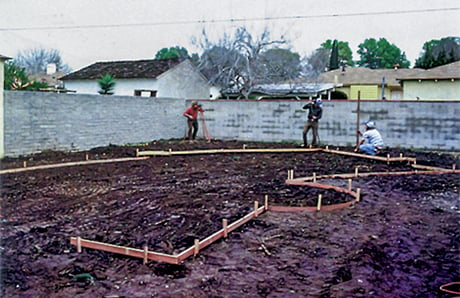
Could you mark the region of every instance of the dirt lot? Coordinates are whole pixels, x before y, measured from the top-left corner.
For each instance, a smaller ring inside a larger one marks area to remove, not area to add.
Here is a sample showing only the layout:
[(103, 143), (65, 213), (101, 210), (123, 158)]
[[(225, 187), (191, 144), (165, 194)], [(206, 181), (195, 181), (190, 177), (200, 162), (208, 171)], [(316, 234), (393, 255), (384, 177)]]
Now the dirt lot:
[[(297, 206), (315, 204), (315, 198), (322, 193), (327, 204), (350, 200), (345, 196), (335, 192), (285, 184), (288, 170), (295, 169), (295, 177), (337, 173), (352, 173), (358, 164), (361, 172), (409, 170), (407, 163), (393, 164), (320, 152), (312, 153), (272, 153), (199, 155), (154, 157), (144, 160), (65, 167), (1, 175), (1, 297), (331, 297), (453, 297), (439, 290), (441, 285), (459, 281), (459, 174), (394, 176), (376, 176), (354, 180), (353, 187), (361, 187), (362, 201), (352, 207), (331, 212), (265, 213), (233, 232), (224, 240), (220, 240), (177, 266), (153, 261), (143, 266), (142, 260), (89, 249), (79, 254), (69, 241), (72, 236), (142, 249), (145, 244), (153, 252), (178, 253), (193, 245), (194, 238), (203, 239), (221, 228), (221, 219), (226, 218), (231, 222), (252, 211), (254, 199), (263, 204), (265, 193), (270, 197), (270, 204)], [(84, 160), (86, 153), (91, 160), (135, 156), (135, 150), (178, 150), (210, 148), (242, 148), (242, 142), (220, 141), (190, 143), (171, 139), (131, 148), (112, 146), (74, 153), (50, 152), (2, 161), (1, 169), (29, 166)], [(451, 168), (454, 163), (460, 168), (458, 158), (445, 154), (417, 152), (397, 149), (390, 152), (392, 156), (416, 156), (418, 164)], [(293, 144), (245, 143), (248, 148), (268, 148), (293, 147)], [(347, 181), (335, 180), (330, 182), (345, 185)]]

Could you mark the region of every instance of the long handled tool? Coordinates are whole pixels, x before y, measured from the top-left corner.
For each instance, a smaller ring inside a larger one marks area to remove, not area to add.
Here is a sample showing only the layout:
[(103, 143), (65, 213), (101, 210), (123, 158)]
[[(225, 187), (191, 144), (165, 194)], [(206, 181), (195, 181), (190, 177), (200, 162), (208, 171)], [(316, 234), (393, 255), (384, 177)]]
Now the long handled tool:
[(200, 111), (200, 120), (202, 125), (203, 137), (205, 139), (209, 142), (211, 140), (205, 120), (204, 115), (202, 111)]

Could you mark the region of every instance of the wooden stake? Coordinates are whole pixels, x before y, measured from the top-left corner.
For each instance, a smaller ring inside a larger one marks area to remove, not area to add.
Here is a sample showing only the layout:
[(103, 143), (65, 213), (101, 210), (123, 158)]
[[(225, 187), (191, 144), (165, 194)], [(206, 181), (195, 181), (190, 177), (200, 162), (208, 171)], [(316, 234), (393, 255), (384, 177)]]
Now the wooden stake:
[(77, 237), (77, 252), (80, 253), (82, 252), (81, 239), (81, 237)]
[(246, 148), (246, 144), (243, 144), (243, 150), (247, 149)]
[(387, 164), (390, 164), (390, 154), (387, 154)]
[(357, 188), (356, 193), (356, 197), (358, 203), (360, 200), (360, 188)]
[(140, 149), (136, 148), (136, 157), (140, 156), (139, 155), (139, 150)]
[(26, 168), (27, 166), (27, 161), (23, 161), (23, 167)]
[(352, 190), (352, 179), (348, 179), (348, 189), (351, 190)]
[[(89, 160), (89, 156), (87, 152), (85, 155), (85, 160), (88, 161)], [(137, 154), (136, 155), (137, 157)]]
[(197, 239), (195, 239), (194, 242), (194, 256), (198, 255), (199, 251), (199, 247), (200, 241)]
[(265, 204), (264, 204), (266, 212), (268, 209), (268, 195), (265, 195), (264, 202), (265, 200)]
[(256, 218), (258, 215), (258, 211), (257, 213), (258, 207), (258, 201), (254, 201), (254, 214)]
[(455, 172), (456, 168), (456, 164), (453, 164), (452, 166), (452, 170), (454, 170)]
[(355, 177), (358, 177), (358, 168), (360, 167), (355, 167)]
[(317, 211), (320, 211), (321, 210), (321, 206), (322, 196), (320, 193), (318, 196)]
[(400, 158), (403, 158), (403, 153), (400, 153)]
[(144, 247), (144, 256), (143, 263), (144, 265), (147, 264), (148, 260), (148, 247), (146, 244)]
[(329, 150), (329, 148), (327, 144), (325, 148), (327, 150)]
[(314, 172), (313, 175), (313, 182), (316, 183), (316, 172)]
[(227, 238), (228, 234), (228, 228), (227, 230), (228, 224), (228, 223), (227, 219), (222, 219), (222, 222), (224, 234), (224, 238)]

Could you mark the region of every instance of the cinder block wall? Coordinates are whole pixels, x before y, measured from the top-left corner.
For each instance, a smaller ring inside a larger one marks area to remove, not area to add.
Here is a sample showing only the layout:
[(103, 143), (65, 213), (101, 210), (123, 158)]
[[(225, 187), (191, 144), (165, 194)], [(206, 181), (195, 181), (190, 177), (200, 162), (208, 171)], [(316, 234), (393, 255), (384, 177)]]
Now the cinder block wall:
[[(460, 140), (460, 102), (386, 101), (360, 101), (360, 123), (370, 119), (374, 120), (388, 146), (410, 148), (441, 150), (459, 150)], [(206, 111), (205, 118), (211, 137), (222, 138), (232, 138), (244, 140), (289, 141), (296, 140), (301, 144), (302, 138), (302, 131), (306, 118), (306, 111), (302, 109), (306, 101), (206, 101), (202, 103)], [(341, 145), (356, 145), (357, 101), (323, 101), (323, 117), (320, 122), (319, 133), (322, 144)], [(360, 124), (359, 128), (362, 132), (365, 128)], [(307, 137), (311, 142), (311, 131)]]
[(37, 152), (47, 149), (67, 151), (72, 150), (80, 151), (111, 144), (120, 145), (130, 143), (148, 142), (157, 139), (177, 138), (183, 136), (184, 132), (182, 112), (185, 106), (184, 99), (162, 98), (147, 98), (127, 96), (114, 96), (63, 94), (36, 92), (5, 91), (5, 123), (4, 128), (5, 156), (15, 156)]
[[(14, 156), (32, 153), (47, 149), (60, 150), (86, 150), (100, 146), (147, 142), (160, 139), (182, 138), (185, 132), (185, 119), (182, 114), (186, 107), (190, 105), (191, 100), (172, 98), (143, 98), (128, 96), (110, 96), (6, 91), (5, 96), (5, 118), (4, 131), (6, 156)], [(460, 132), (460, 101), (436, 102), (412, 101), (361, 101), (360, 110), (360, 122), (370, 119), (375, 120), (387, 146), (439, 150), (459, 150)], [(254, 141), (296, 141), (300, 143), (302, 139), (302, 130), (307, 114), (302, 108), (306, 101), (271, 100), (267, 101), (254, 101), (200, 100), (203, 106), (206, 124), (212, 138)], [(356, 144), (357, 101), (324, 101), (323, 107), (324, 111), (319, 132), (322, 144), (343, 146)], [(199, 136), (203, 135), (200, 128)]]

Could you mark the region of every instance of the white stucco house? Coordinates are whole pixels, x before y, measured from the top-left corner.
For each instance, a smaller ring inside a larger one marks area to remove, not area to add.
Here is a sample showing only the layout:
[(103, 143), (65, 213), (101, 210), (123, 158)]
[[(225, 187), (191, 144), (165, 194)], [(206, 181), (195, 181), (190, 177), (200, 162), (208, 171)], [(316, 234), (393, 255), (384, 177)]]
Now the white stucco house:
[(71, 73), (60, 78), (64, 83), (65, 89), (76, 91), (76, 93), (91, 94), (99, 94), (100, 87), (97, 80), (107, 74), (112, 75), (115, 79), (114, 95), (142, 96), (153, 97), (166, 97), (196, 99), (209, 99), (213, 93), (212, 88), (208, 83), (207, 79), (198, 71), (188, 59), (165, 59), (157, 60), (151, 59), (145, 60), (98, 62)]

